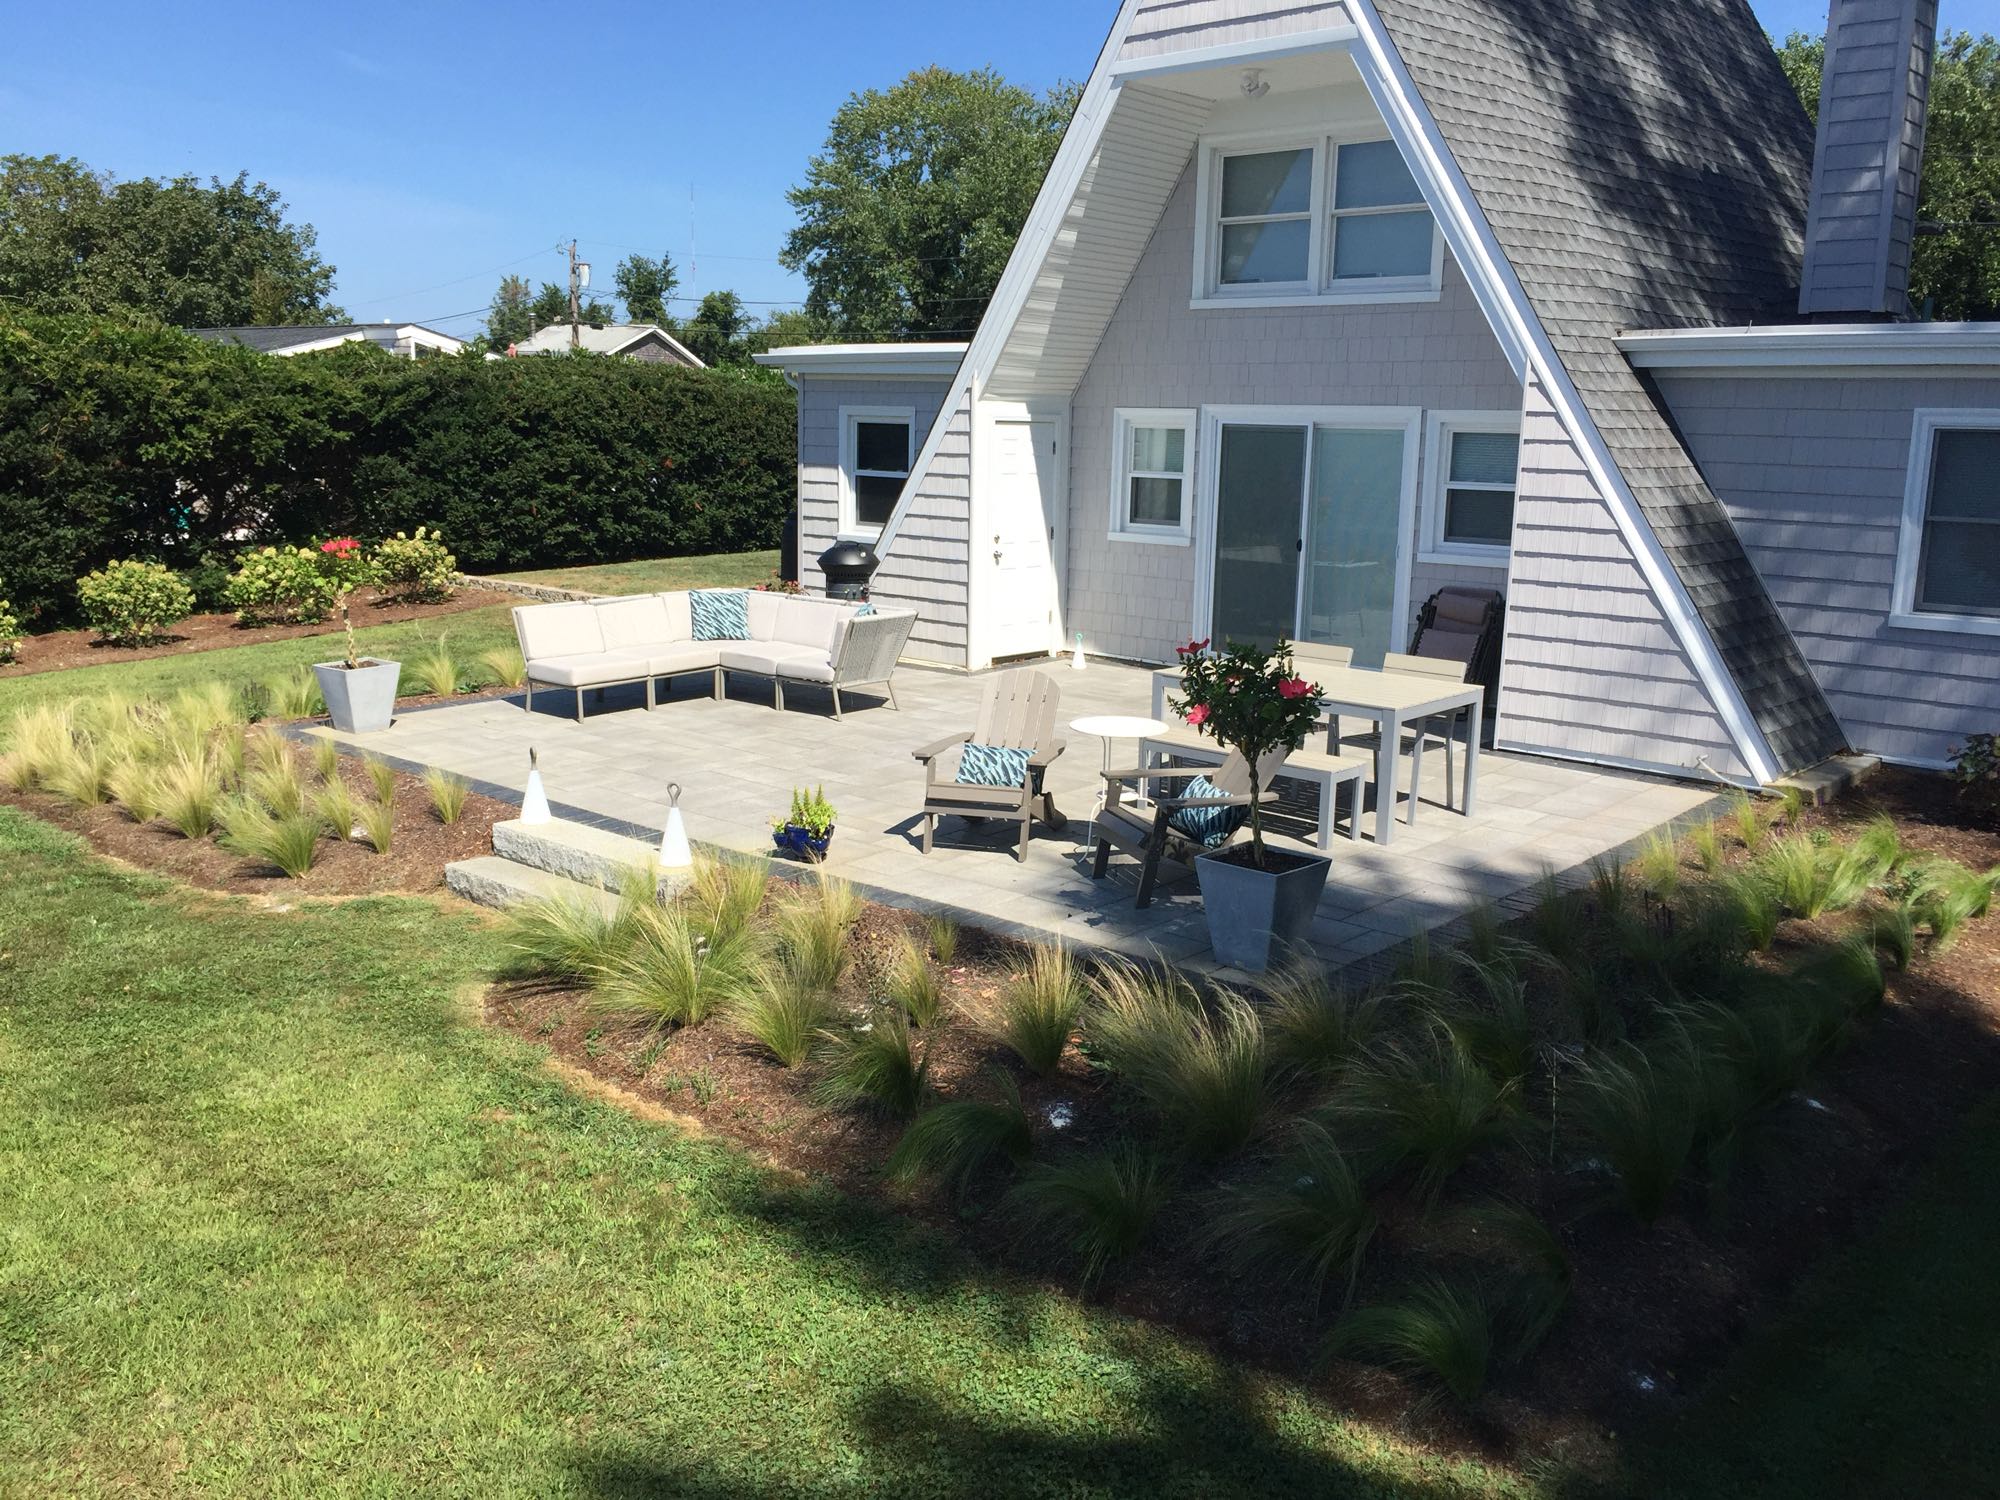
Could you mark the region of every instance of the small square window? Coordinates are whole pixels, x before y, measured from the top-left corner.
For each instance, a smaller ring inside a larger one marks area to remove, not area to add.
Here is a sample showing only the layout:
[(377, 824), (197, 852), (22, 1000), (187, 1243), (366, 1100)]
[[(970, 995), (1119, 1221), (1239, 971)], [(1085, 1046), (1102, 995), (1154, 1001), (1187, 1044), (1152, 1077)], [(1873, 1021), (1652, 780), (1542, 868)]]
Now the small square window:
[(842, 495), (841, 529), (845, 533), (878, 534), (891, 518), (911, 470), (914, 415), (843, 412)]
[(1426, 525), (1427, 547), (1448, 559), (1502, 563), (1511, 544), (1519, 452), (1518, 433), (1479, 427), (1479, 422), (1511, 420), (1500, 413), (1484, 418), (1476, 414), (1441, 414), (1433, 418), (1429, 515)]
[(1130, 411), (1116, 414), (1117, 440), (1112, 523), (1113, 534), (1142, 539), (1185, 540), (1190, 531), (1189, 478), (1194, 414), (1190, 412), (1158, 412)]

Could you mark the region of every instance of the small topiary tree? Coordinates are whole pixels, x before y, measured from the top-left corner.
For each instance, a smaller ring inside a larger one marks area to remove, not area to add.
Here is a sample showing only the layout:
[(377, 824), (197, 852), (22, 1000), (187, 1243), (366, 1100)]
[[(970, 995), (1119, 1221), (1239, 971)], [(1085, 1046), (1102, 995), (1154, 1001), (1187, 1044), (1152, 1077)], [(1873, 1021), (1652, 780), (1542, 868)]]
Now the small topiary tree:
[(86, 620), (106, 642), (123, 645), (144, 645), (158, 640), (167, 628), (193, 613), (195, 596), (185, 581), (162, 563), (136, 560), (113, 561), (78, 580), (78, 597)]
[(450, 599), (457, 562), (438, 535), (421, 526), (411, 535), (400, 532), (380, 543), (375, 552), (374, 566), (379, 578), (395, 596), (407, 602), (440, 603)]
[(243, 622), (261, 624), (316, 623), (325, 619), (343, 588), (330, 556), (310, 547), (266, 547), (241, 555), (238, 570), (230, 579), (225, 595)]
[(1251, 785), (1251, 861), (1257, 869), (1268, 869), (1262, 829), (1260, 760), (1279, 748), (1300, 750), (1320, 722), (1319, 687), (1296, 676), (1290, 643), (1281, 639), (1272, 650), (1231, 641), (1220, 653), (1210, 653), (1208, 641), (1192, 642), (1180, 649), (1181, 694), (1171, 704), (1190, 726), (1215, 739), (1223, 748), (1240, 752), (1248, 762)]

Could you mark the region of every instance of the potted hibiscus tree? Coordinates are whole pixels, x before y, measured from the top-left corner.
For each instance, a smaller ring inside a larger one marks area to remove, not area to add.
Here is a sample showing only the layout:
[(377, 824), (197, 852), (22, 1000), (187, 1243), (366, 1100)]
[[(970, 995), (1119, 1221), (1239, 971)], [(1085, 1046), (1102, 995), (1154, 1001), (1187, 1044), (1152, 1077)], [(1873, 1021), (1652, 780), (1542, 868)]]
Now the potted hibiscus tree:
[(1248, 761), (1251, 799), (1247, 814), (1249, 838), (1202, 854), (1194, 861), (1214, 949), (1221, 963), (1261, 973), (1286, 946), (1304, 940), (1331, 867), (1323, 855), (1267, 846), (1264, 835), (1260, 764), (1276, 750), (1297, 751), (1320, 725), (1319, 687), (1296, 674), (1290, 644), (1281, 639), (1273, 649), (1230, 642), (1221, 652), (1210, 652), (1206, 641), (1180, 648), (1180, 694), (1171, 701), (1188, 724)]
[(322, 569), (336, 585), (335, 601), (343, 628), (346, 654), (338, 661), (314, 664), (314, 670), (334, 728), (342, 733), (370, 733), (388, 729), (392, 721), (400, 677), (400, 663), (359, 657), (349, 606), (353, 589), (370, 577), (368, 565), (362, 556), (360, 543), (349, 536), (321, 543)]

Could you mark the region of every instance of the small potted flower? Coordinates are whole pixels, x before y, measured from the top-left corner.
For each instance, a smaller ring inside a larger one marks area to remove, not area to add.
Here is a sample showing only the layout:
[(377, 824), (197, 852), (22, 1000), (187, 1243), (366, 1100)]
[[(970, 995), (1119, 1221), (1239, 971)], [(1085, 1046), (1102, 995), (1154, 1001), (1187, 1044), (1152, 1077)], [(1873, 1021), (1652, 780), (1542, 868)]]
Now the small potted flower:
[(1296, 674), (1289, 643), (1281, 639), (1273, 650), (1233, 643), (1212, 654), (1206, 642), (1194, 642), (1180, 649), (1181, 693), (1171, 703), (1189, 725), (1245, 757), (1250, 773), (1249, 839), (1201, 854), (1194, 860), (1214, 950), (1220, 963), (1251, 972), (1261, 972), (1290, 945), (1305, 939), (1331, 867), (1328, 857), (1267, 846), (1264, 837), (1259, 762), (1276, 750), (1299, 750), (1320, 725), (1319, 687)]
[(802, 788), (794, 788), (789, 813), (772, 821), (774, 845), (781, 851), (816, 863), (825, 858), (835, 826), (836, 811), (819, 787), (809, 794)]
[(400, 677), (400, 663), (359, 657), (349, 608), (352, 590), (365, 575), (365, 565), (360, 559), (360, 545), (353, 537), (330, 539), (319, 549), (328, 558), (328, 571), (340, 584), (335, 598), (347, 649), (339, 661), (314, 664), (314, 670), (334, 728), (343, 733), (364, 734), (386, 730), (392, 722)]

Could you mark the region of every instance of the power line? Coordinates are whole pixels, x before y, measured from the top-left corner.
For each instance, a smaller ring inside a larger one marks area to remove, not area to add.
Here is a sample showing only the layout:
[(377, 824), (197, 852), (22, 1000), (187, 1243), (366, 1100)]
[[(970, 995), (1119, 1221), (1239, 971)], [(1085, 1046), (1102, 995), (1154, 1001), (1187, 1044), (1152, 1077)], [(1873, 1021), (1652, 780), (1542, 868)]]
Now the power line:
[(543, 256), (549, 252), (545, 250), (539, 250), (488, 270), (472, 273), (437, 285), (360, 302), (356, 306), (374, 306), (412, 296), (426, 295), (430, 292), (443, 289), (485, 276), (494, 275)]

